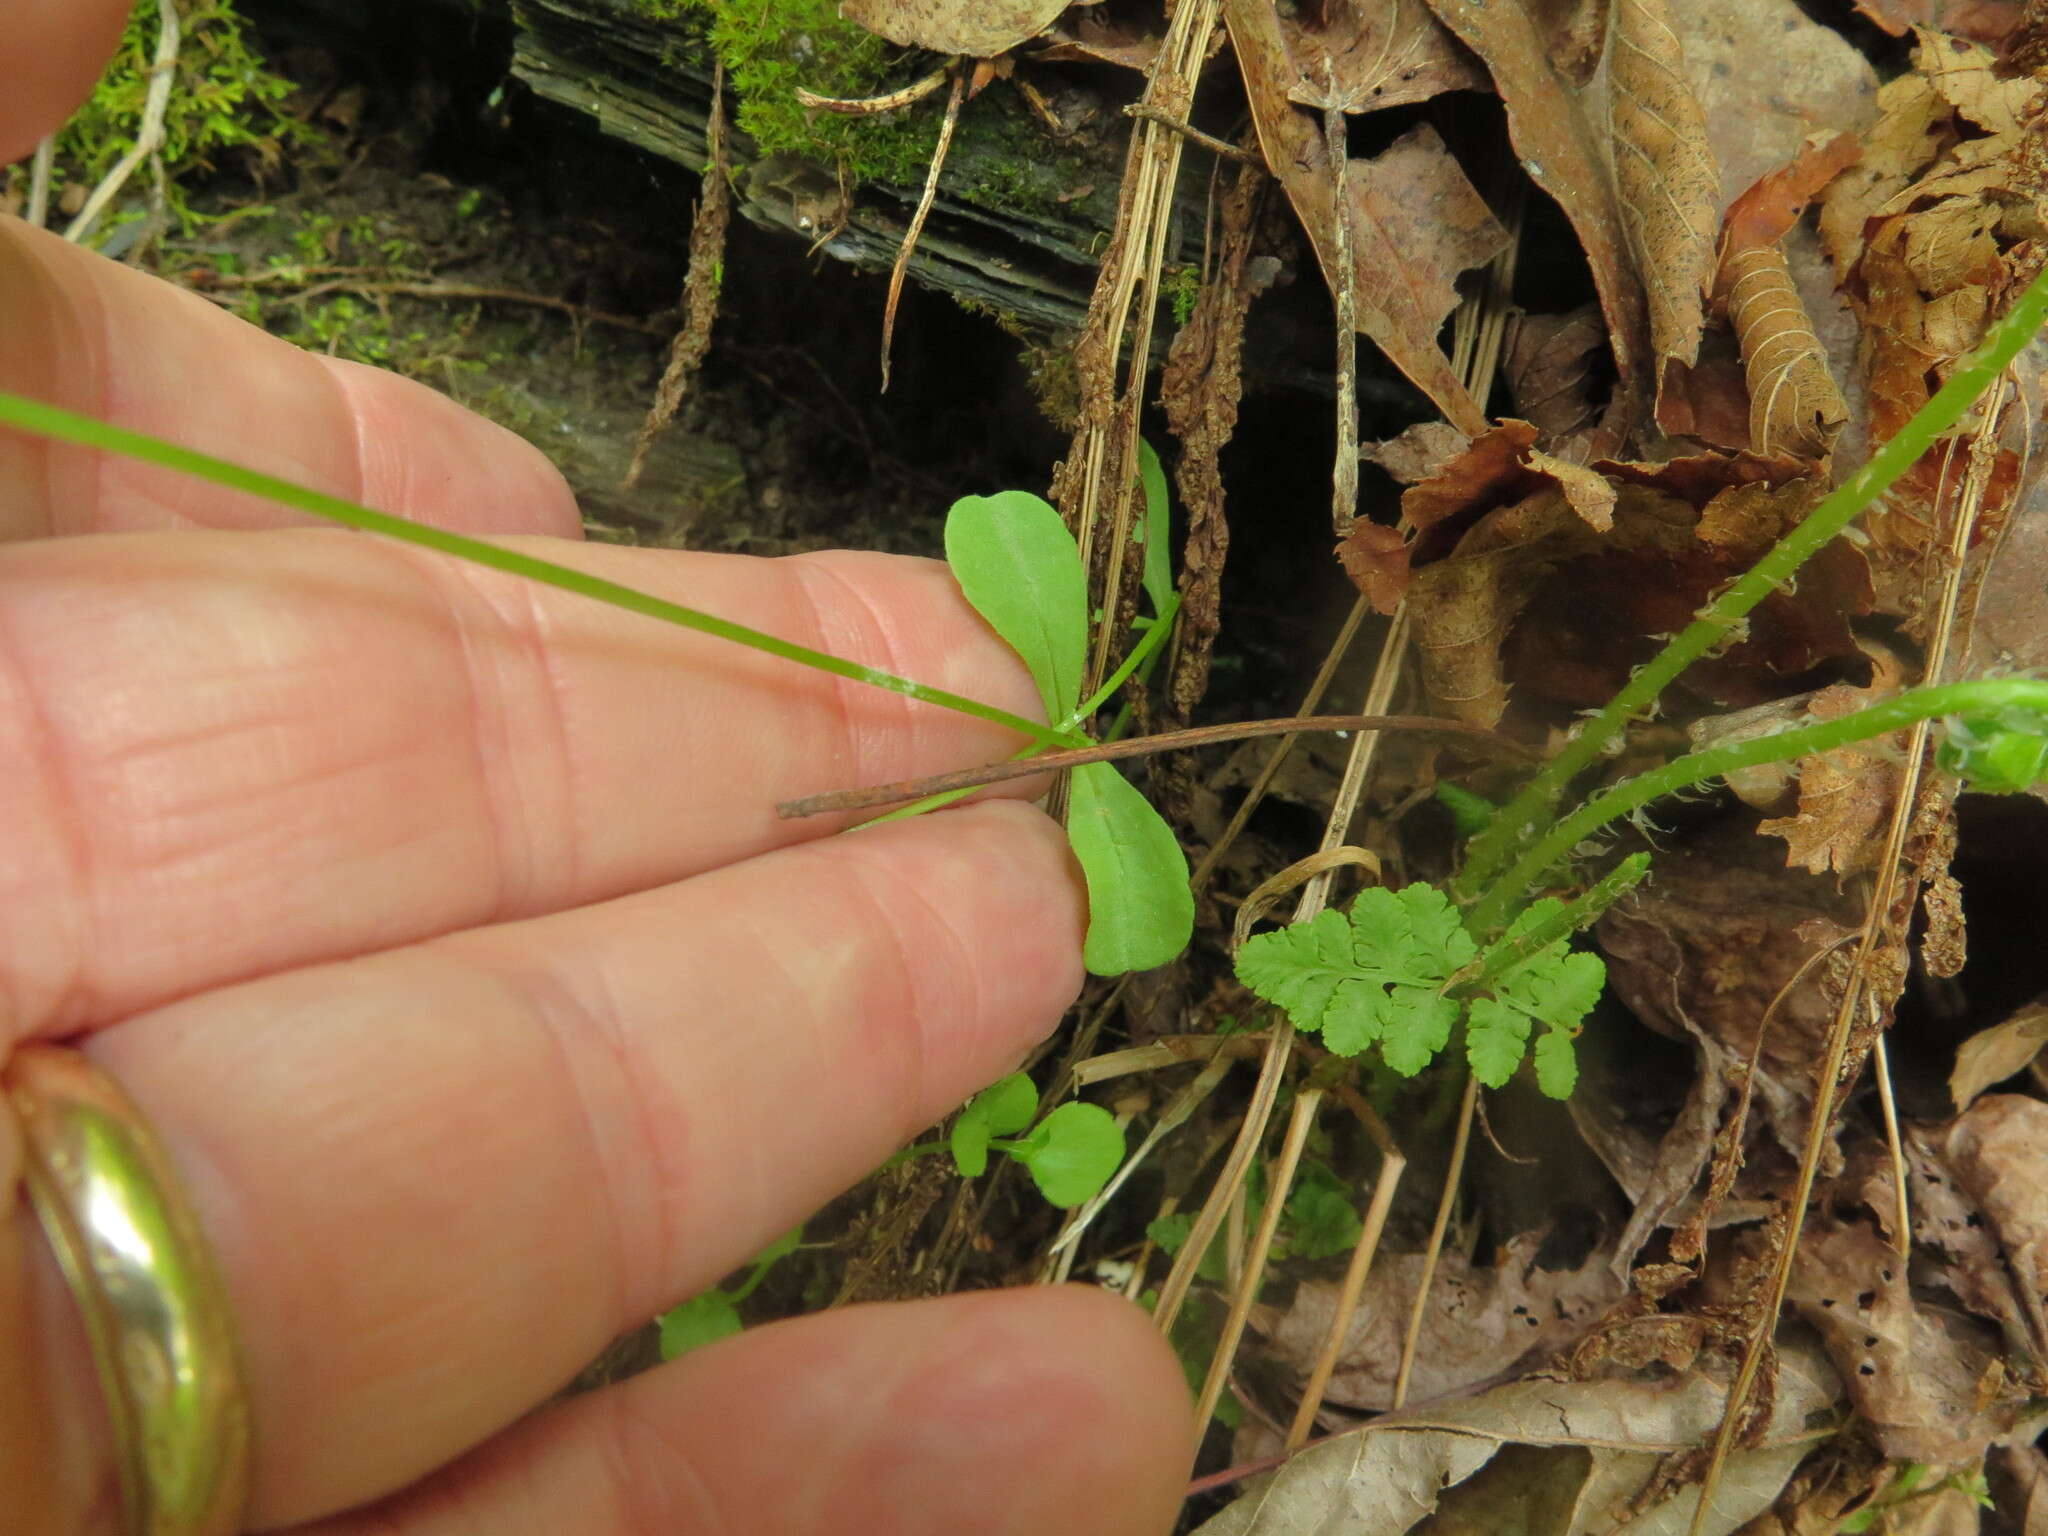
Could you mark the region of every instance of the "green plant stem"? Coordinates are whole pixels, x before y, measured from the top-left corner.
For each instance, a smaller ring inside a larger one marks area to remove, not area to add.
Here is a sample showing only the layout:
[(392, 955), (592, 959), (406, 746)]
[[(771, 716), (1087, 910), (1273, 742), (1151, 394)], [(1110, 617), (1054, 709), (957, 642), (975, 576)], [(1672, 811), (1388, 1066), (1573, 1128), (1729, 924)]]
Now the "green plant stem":
[(1064, 724), (1065, 729), (1072, 730), (1093, 716), (1159, 648), (1170, 633), (1172, 621), (1180, 606), (1180, 598), (1176, 595), (1169, 600), (1165, 612), (1158, 616), (1119, 667), (1094, 695), (1079, 706)]
[(774, 655), (792, 662), (997, 724), (1052, 747), (1077, 745), (1078, 737), (985, 703), (830, 655), (638, 590), (488, 542), (380, 512), (186, 448), (0, 390), (0, 425), (81, 447), (115, 453), (279, 503), (358, 530), (386, 536)]
[(1589, 891), (1550, 914), (1510, 940), (1501, 940), (1485, 951), (1466, 975), (1453, 976), (1444, 989), (1447, 995), (1462, 996), (1479, 989), (1495, 977), (1525, 962), (1557, 940), (1587, 927), (1647, 875), (1651, 861), (1647, 853), (1635, 853), (1623, 859)]
[(1618, 783), (1555, 825), (1490, 886), (1468, 914), (1467, 923), (1475, 934), (1489, 934), (1504, 924), (1523, 893), (1597, 829), (1661, 797), (1726, 773), (1829, 751), (1937, 716), (1979, 714), (2010, 708), (2037, 711), (2048, 729), (2048, 682), (2019, 678), (1959, 682), (1912, 689), (1847, 716), (1688, 754), (1660, 768)]
[(1482, 887), (1551, 811), (1573, 778), (1599, 757), (1629, 723), (1649, 708), (1676, 677), (1722, 642), (1760, 602), (1789, 582), (1797, 570), (1910, 468), (1963, 415), (2037, 333), (2048, 316), (2048, 267), (2043, 268), (2009, 311), (1909, 422), (1742, 576), (1732, 583), (1617, 693), (1513, 799), (1472, 843), (1460, 883), (1467, 891)]

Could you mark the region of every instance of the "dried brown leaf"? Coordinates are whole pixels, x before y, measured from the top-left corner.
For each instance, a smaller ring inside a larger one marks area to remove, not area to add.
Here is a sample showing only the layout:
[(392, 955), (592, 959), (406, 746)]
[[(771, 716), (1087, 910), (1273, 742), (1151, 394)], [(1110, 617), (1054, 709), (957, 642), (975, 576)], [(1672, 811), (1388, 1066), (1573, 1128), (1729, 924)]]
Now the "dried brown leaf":
[(1361, 458), (1377, 464), (1395, 479), (1405, 485), (1412, 485), (1437, 474), (1469, 445), (1471, 438), (1443, 421), (1427, 421), (1411, 426), (1392, 438), (1361, 448)]
[(1597, 305), (1588, 305), (1560, 314), (1522, 314), (1514, 318), (1505, 349), (1502, 371), (1518, 413), (1538, 428), (1554, 444), (1590, 429), (1598, 416), (1592, 392), (1593, 363), (1607, 339)]
[(975, 58), (992, 58), (1042, 33), (1067, 6), (1069, 0), (842, 0), (841, 14), (849, 21), (898, 45)]
[[(1904, 780), (1896, 746), (1882, 740), (1803, 759), (1797, 766), (1798, 802), (1794, 815), (1760, 822), (1758, 832), (1785, 838), (1788, 865), (1816, 875), (1833, 874), (1838, 878), (1874, 867), (1880, 857), (1885, 831)], [(1887, 689), (1859, 688), (1844, 684), (1821, 690), (1811, 698), (1804, 713), (1807, 721), (1835, 719), (1875, 702)]]
[(1589, 264), (1607, 324), (1619, 379), (1605, 451), (1615, 451), (1647, 396), (1645, 376), (1650, 347), (1649, 313), (1643, 287), (1630, 259), (1627, 227), (1603, 166), (1602, 134), (1588, 118), (1580, 94), (1586, 80), (1574, 77), (1568, 41), (1541, 26), (1529, 7), (1473, 0), (1429, 0), (1437, 15), (1486, 65), (1506, 106), (1511, 140), (1522, 163), (1543, 190), (1556, 200), (1571, 222)]
[[(1197, 1536), (1300, 1536), (1341, 1531), (1347, 1536), (1404, 1536), (1436, 1511), (1445, 1493), (1491, 1465), (1505, 1448), (1538, 1447), (1540, 1458), (1522, 1460), (1528, 1476), (1552, 1477), (1549, 1461), (1562, 1456), (1573, 1464), (1562, 1495), (1564, 1523), (1554, 1528), (1616, 1536), (1682, 1536), (1698, 1501), (1697, 1489), (1669, 1490), (1658, 1475), (1667, 1461), (1713, 1432), (1727, 1388), (1697, 1372), (1676, 1380), (1647, 1375), (1639, 1379), (1572, 1382), (1537, 1380), (1509, 1383), (1477, 1397), (1382, 1416), (1359, 1429), (1318, 1442), (1288, 1460), (1268, 1482), (1201, 1527)], [(1770, 1505), (1810, 1449), (1834, 1432), (1831, 1414), (1842, 1388), (1831, 1367), (1809, 1344), (1787, 1341), (1775, 1376), (1776, 1406), (1758, 1442), (1733, 1458), (1704, 1529), (1708, 1536), (1725, 1536)]]
[(1620, 205), (1647, 295), (1652, 345), (1658, 357), (1689, 363), (1697, 356), (1707, 286), (1712, 273), (1714, 234), (1721, 201), (1720, 172), (1708, 141), (1703, 114), (1687, 78), (1682, 46), (1661, 0), (1614, 0), (1603, 65), (1606, 76), (1609, 138)]
[(1970, 1036), (1958, 1046), (1955, 1064), (1949, 1079), (1950, 1093), (1958, 1111), (1967, 1110), (1984, 1091), (2026, 1069), (2048, 1042), (2048, 1002), (2038, 1000), (2023, 1007), (2003, 1021)]
[(1266, 162), (1280, 180), (1328, 278), (1338, 257), (1337, 218), (1345, 219), (1358, 309), (1356, 324), (1456, 427), (1477, 434), (1487, 421), (1436, 342), (1441, 323), (1456, 299), (1454, 281), (1459, 272), (1490, 259), (1507, 238), (1433, 132), (1419, 129), (1379, 163), (1347, 165), (1341, 202), (1319, 124), (1294, 104), (1290, 94), (1301, 83), (1269, 0), (1223, 0), (1223, 9)]
[(1825, 132), (1811, 135), (1792, 161), (1754, 182), (1731, 203), (1723, 219), (1722, 249), (1736, 251), (1759, 245), (1774, 245), (1797, 224), (1806, 209), (1837, 176), (1861, 159), (1862, 149), (1853, 133)]
[(1905, 1259), (1867, 1222), (1811, 1216), (1800, 1238), (1788, 1298), (1796, 1313), (1819, 1332), (1856, 1408), (1888, 1457), (1950, 1465), (1973, 1463), (2016, 1422), (2025, 1397), (2008, 1385), (1991, 1339), (1967, 1320), (1921, 1307), (1912, 1297)]
[(1918, 27), (1959, 36), (1981, 43), (1995, 44), (2005, 39), (2022, 20), (2024, 0), (1856, 0), (1856, 10), (1894, 36), (1902, 36)]
[(1520, 541), (1493, 543), (1485, 523), (1473, 533), (1474, 548), (1460, 547), (1451, 557), (1420, 568), (1410, 580), (1410, 612), (1423, 685), (1433, 707), (1455, 719), (1488, 726), (1498, 724), (1510, 694), (1501, 667), (1501, 648), (1514, 624), (1543, 581), (1568, 552), (1566, 526), (1572, 521), (1559, 492), (1543, 492), (1521, 507), (1502, 510), (1521, 513), (1519, 521), (1550, 524), (1545, 530)]
[[(1593, 1319), (1621, 1297), (1624, 1288), (1601, 1252), (1575, 1269), (1551, 1270), (1536, 1265), (1544, 1234), (1531, 1232), (1508, 1240), (1494, 1264), (1479, 1266), (1453, 1251), (1440, 1258), (1410, 1387), (1413, 1399), (1427, 1401), (1467, 1391), (1569, 1346)], [(1375, 1265), (1347, 1331), (1326, 1400), (1343, 1407), (1379, 1410), (1390, 1408), (1408, 1304), (1424, 1272), (1422, 1253), (1384, 1255)], [(1334, 1281), (1305, 1281), (1269, 1330), (1271, 1352), (1299, 1375), (1306, 1375), (1329, 1331), (1339, 1287)]]
[(2048, 1102), (2017, 1094), (1987, 1094), (1978, 1100), (1951, 1125), (1944, 1151), (1966, 1195), (1973, 1199), (1991, 1224), (2016, 1279), (2036, 1303), (2048, 1293)]
[(1811, 458), (1825, 457), (1847, 416), (1847, 409), (1779, 246), (1772, 244), (1731, 251), (1722, 267), (1730, 318), (1737, 335), (1750, 399), (1750, 446), (1758, 453), (1788, 452)]
[(1476, 60), (1418, 0), (1325, 0), (1318, 17), (1311, 7), (1284, 9), (1279, 19), (1286, 49), (1301, 80), (1290, 93), (1298, 104), (1319, 107), (1333, 103), (1346, 111), (1376, 110), (1425, 100), (1447, 91), (1489, 89), (1487, 76)]

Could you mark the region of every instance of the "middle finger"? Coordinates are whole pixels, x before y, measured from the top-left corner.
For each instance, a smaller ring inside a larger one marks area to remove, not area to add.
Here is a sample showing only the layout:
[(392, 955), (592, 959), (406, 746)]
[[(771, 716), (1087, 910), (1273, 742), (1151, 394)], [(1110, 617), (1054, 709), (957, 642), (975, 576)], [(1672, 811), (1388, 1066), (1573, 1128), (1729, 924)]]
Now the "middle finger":
[[(792, 794), (938, 772), (1007, 755), (1018, 739), (1001, 728), (529, 582), (361, 536), (304, 530), (257, 536), (201, 533), (48, 541), (0, 549), (0, 781), (8, 785), (10, 835), (0, 847), (0, 1039), (90, 1028), (206, 986), (641, 890), (837, 828), (832, 818), (780, 823), (773, 805)], [(800, 642), (1025, 713), (1036, 709), (1029, 677), (934, 562), (842, 553), (768, 560), (532, 542), (522, 546)]]

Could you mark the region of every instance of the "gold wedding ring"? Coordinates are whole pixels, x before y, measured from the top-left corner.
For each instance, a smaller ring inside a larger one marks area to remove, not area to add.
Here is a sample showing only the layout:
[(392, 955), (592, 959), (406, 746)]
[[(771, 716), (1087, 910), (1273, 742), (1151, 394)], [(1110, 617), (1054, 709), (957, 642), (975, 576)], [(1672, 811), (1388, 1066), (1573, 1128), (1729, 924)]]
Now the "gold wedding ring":
[(119, 1459), (126, 1532), (133, 1536), (230, 1536), (242, 1527), (250, 1464), (249, 1409), (225, 1289), (193, 1209), (154, 1134), (120, 1086), (75, 1049), (32, 1043), (19, 1047), (0, 1075), (22, 1125), (29, 1197), (82, 1315), (105, 1399)]

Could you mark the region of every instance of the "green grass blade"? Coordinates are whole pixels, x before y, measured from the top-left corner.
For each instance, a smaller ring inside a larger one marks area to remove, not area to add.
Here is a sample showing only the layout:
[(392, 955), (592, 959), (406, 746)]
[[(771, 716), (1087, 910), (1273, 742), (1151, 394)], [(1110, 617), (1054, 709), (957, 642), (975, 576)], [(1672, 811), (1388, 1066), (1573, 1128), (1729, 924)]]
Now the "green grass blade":
[(233, 490), (263, 497), (303, 512), (359, 530), (379, 534), (771, 654), (805, 666), (994, 723), (1052, 745), (1072, 745), (1067, 734), (993, 706), (800, 645), (633, 588), (484, 541), (393, 516), (155, 438), (16, 395), (0, 391), (0, 425), (81, 447), (123, 455)]

